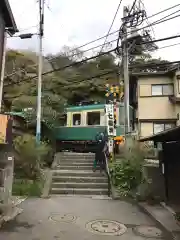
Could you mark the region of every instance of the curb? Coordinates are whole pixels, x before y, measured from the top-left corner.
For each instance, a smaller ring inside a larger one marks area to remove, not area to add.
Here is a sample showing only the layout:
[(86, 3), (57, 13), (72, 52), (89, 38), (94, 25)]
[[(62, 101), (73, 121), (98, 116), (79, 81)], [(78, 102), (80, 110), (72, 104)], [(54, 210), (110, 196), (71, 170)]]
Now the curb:
[(6, 223), (13, 220), (20, 214), (23, 212), (23, 209), (17, 207), (13, 207), (10, 212), (0, 218), (0, 228)]
[(17, 216), (23, 212), (23, 209), (18, 207), (16, 207), (28, 198), (26, 197), (17, 197), (13, 200), (12, 198), (12, 204), (7, 208), (9, 208), (6, 212), (5, 214), (0, 216), (0, 228), (7, 222), (14, 220), (16, 217)]
[(50, 170), (47, 170), (45, 174), (45, 180), (44, 185), (41, 196), (39, 197), (44, 198), (45, 198), (45, 199), (50, 197), (49, 194), (51, 189), (52, 179), (53, 172), (50, 168)]
[(169, 240), (172, 239), (176, 239), (176, 238), (171, 231), (170, 231), (164, 226), (165, 225), (160, 222), (162, 221), (157, 220), (154, 216), (154, 215), (149, 212), (143, 205), (143, 204), (140, 203), (142, 202), (138, 202), (137, 204), (140, 210), (151, 218), (152, 221), (156, 222), (156, 224), (160, 229), (164, 231), (166, 236), (167, 236)]
[(12, 203), (15, 208), (17, 206), (26, 200), (28, 198), (26, 197), (19, 197), (17, 196), (14, 202), (12, 199)]

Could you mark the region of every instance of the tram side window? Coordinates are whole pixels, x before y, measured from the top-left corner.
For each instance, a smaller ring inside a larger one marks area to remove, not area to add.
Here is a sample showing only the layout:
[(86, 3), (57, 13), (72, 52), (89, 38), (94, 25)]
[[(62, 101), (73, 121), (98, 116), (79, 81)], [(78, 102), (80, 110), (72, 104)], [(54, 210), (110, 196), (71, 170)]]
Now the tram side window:
[(79, 125), (81, 124), (81, 114), (73, 114), (73, 125), (76, 125), (74, 126)]
[(87, 115), (87, 125), (100, 125), (100, 112), (88, 112)]

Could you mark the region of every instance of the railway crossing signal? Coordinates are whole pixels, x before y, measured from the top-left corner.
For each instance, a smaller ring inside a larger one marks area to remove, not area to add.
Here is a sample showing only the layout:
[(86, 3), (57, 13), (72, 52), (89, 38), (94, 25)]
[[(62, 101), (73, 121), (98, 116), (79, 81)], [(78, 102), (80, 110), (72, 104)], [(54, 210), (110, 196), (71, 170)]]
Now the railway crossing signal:
[(105, 92), (106, 100), (106, 105), (105, 110), (107, 122), (107, 123), (108, 143), (110, 155), (110, 161), (114, 160), (113, 159), (114, 148), (115, 144), (121, 144), (124, 142), (124, 138), (121, 136), (116, 136), (116, 131), (118, 120), (118, 113), (119, 109), (117, 105), (117, 103), (121, 101), (122, 95), (122, 86), (120, 85), (112, 85), (106, 84), (106, 94)]
[(122, 136), (116, 136), (118, 137), (114, 137), (115, 144), (120, 145), (124, 143), (125, 141), (124, 137)]

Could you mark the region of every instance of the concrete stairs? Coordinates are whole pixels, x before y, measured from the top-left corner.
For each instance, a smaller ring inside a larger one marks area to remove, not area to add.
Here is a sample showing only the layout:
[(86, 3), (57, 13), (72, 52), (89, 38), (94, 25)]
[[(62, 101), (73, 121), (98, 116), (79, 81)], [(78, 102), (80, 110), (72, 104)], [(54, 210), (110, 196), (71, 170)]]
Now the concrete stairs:
[(92, 168), (95, 155), (91, 153), (59, 153), (58, 163), (57, 167), (53, 171), (52, 181), (51, 194), (66, 194), (75, 195), (73, 194), (82, 195), (108, 195), (108, 181), (107, 177), (105, 173), (100, 173), (99, 169), (97, 168), (96, 172), (92, 172)]

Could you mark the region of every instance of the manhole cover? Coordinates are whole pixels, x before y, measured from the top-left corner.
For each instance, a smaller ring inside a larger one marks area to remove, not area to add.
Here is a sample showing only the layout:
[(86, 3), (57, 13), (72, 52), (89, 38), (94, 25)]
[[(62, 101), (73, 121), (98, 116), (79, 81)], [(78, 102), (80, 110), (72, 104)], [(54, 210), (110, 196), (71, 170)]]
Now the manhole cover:
[(162, 238), (163, 233), (162, 232), (161, 230), (153, 226), (138, 226), (134, 228), (133, 227), (133, 231), (138, 235), (149, 238)]
[(127, 229), (124, 225), (118, 222), (109, 220), (95, 220), (86, 224), (86, 228), (90, 231), (97, 234), (110, 235), (121, 235), (125, 233)]
[(69, 214), (65, 214), (63, 215), (59, 214), (55, 214), (51, 216), (50, 215), (49, 219), (57, 222), (61, 222), (70, 223), (74, 222), (77, 218), (76, 216)]

